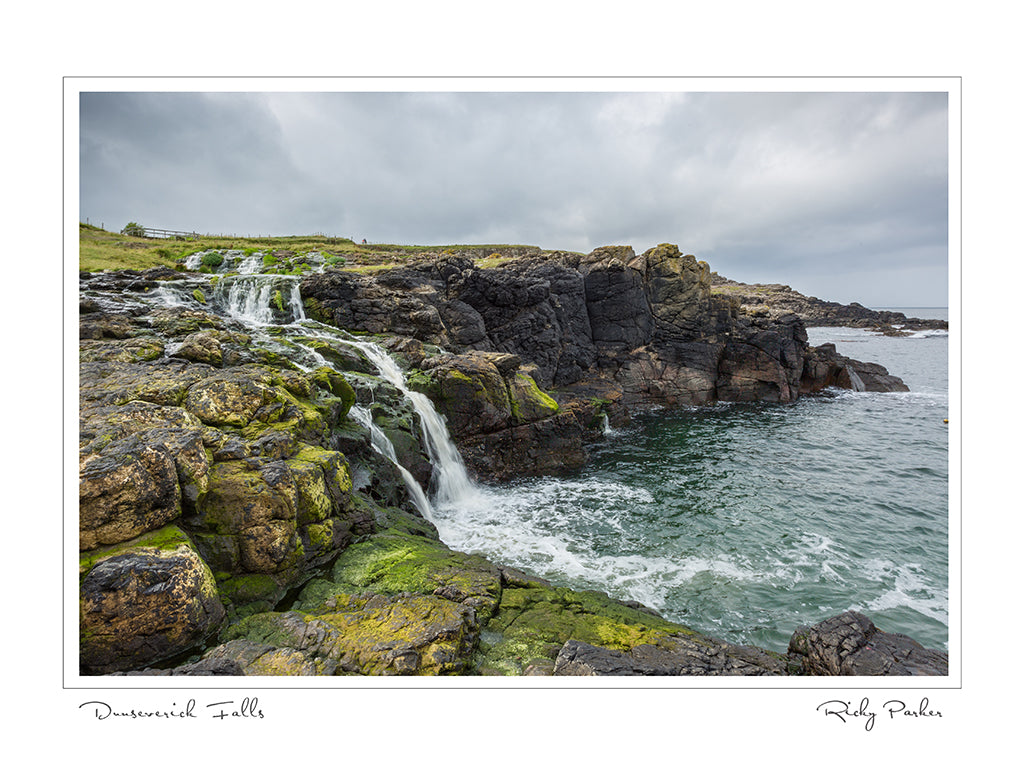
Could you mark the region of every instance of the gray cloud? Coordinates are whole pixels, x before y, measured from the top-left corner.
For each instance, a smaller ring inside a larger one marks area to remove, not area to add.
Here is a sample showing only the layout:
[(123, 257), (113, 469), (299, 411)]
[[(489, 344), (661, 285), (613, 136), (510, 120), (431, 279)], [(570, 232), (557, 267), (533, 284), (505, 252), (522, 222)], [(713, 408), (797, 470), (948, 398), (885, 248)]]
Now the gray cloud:
[(603, 244), (630, 244), (640, 251), (660, 242), (673, 242), (735, 280), (783, 282), (823, 298), (880, 306), (946, 304), (948, 217), (948, 107), (945, 93), (84, 93), (81, 97), (81, 216), (115, 229), (132, 219), (151, 226), (246, 234), (301, 234), (317, 231), (379, 241), (424, 244), (503, 242), (584, 251)]

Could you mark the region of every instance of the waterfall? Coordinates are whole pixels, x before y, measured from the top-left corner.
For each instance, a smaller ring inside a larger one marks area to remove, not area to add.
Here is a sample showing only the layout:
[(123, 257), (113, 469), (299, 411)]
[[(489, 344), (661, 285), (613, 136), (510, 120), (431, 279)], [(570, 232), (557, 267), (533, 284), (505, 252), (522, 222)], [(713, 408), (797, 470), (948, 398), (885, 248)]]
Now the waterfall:
[[(377, 367), (379, 376), (399, 390), (412, 406), (419, 418), (422, 442), (433, 469), (430, 497), (398, 459), (394, 448), (387, 436), (373, 421), (369, 409), (355, 404), (350, 411), (351, 418), (369, 430), (373, 449), (395, 464), (402, 476), (414, 504), (425, 518), (436, 523), (435, 511), (466, 503), (481, 503), (481, 491), (470, 480), (460, 454), (451, 439), (444, 421), (426, 395), (410, 389), (401, 368), (383, 349), (374, 343), (345, 337), (346, 333), (308, 319), (304, 312), (299, 277), (262, 273), (262, 256), (257, 254), (241, 258), (241, 252), (229, 254), (232, 268), (237, 268), (238, 273), (226, 275), (217, 282), (214, 290), (215, 302), (226, 315), (250, 328), (261, 337), (266, 335), (265, 326), (275, 325), (307, 335), (320, 337), (357, 348)], [(160, 292), (160, 300), (166, 305), (187, 303), (184, 297), (168, 288)], [(331, 365), (322, 354), (294, 339), (292, 344), (306, 350), (316, 365)], [(189, 257), (189, 264), (197, 266), (201, 253)]]
[(275, 323), (275, 306), (280, 313), (287, 309), (294, 321), (306, 320), (299, 287), (299, 278), (274, 275), (252, 274), (240, 274), (221, 279), (216, 286), (216, 294), (222, 302), (228, 315), (242, 322), (258, 325), (269, 325)]
[[(410, 389), (403, 372), (396, 362), (378, 345), (372, 342), (343, 337), (346, 333), (307, 319), (303, 326), (303, 331), (309, 335), (344, 344), (360, 350), (376, 368), (379, 376), (397, 389), (410, 402), (419, 418), (422, 442), (433, 469), (431, 484), (433, 501), (429, 500), (411, 474), (398, 461), (394, 448), (385, 434), (374, 424), (368, 410), (358, 405), (353, 407), (350, 413), (354, 419), (370, 429), (373, 447), (398, 466), (417, 506), (426, 518), (437, 524), (436, 510), (481, 503), (481, 490), (469, 479), (463, 460), (451, 438), (444, 421), (427, 396)], [(323, 355), (308, 346), (300, 344), (320, 365), (330, 365)]]
[(369, 430), (371, 437), (371, 445), (380, 454), (391, 461), (398, 469), (401, 474), (414, 503), (425, 519), (433, 521), (433, 508), (425, 493), (413, 476), (405, 467), (400, 464), (393, 445), (385, 434), (373, 421), (369, 410), (359, 405), (353, 405), (349, 413), (352, 418)]
[(393, 359), (382, 349), (374, 343), (354, 340), (345, 342), (361, 350), (374, 364), (383, 378), (401, 391), (412, 404), (420, 419), (423, 440), (434, 471), (432, 482), (435, 504), (442, 507), (450, 506), (476, 493), (476, 488), (470, 480), (461, 456), (451, 439), (445, 423), (426, 395), (409, 389), (403, 373)]

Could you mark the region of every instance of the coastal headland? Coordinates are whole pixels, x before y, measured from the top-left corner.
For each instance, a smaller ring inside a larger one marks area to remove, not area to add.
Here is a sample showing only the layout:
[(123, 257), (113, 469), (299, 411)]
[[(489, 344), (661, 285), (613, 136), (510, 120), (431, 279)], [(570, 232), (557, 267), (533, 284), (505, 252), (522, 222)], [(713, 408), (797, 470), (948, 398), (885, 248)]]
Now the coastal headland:
[[(82, 675), (948, 675), (948, 655), (876, 627), (867, 616), (850, 612), (795, 631), (786, 650), (729, 644), (670, 621), (638, 603), (566, 588), (501, 563), (446, 547), (414, 490), (435, 488), (440, 460), (412, 395), (423, 396), (440, 417), (473, 482), (487, 483), (531, 475), (568, 475), (580, 468), (607, 425), (625, 424), (638, 411), (728, 402), (790, 402), (834, 387), (881, 392), (906, 391), (904, 383), (880, 366), (843, 357), (830, 345), (810, 347), (800, 312), (754, 308), (739, 296), (717, 290), (710, 266), (666, 243), (637, 255), (630, 246), (608, 246), (583, 255), (521, 246), (453, 246), (441, 249), (356, 248), (350, 241), (156, 245), (83, 228), (83, 270), (80, 274), (79, 596)], [(153, 256), (154, 263), (102, 262), (95, 244), (102, 237)], [(377, 351), (395, 364), (401, 382), (384, 373)]]

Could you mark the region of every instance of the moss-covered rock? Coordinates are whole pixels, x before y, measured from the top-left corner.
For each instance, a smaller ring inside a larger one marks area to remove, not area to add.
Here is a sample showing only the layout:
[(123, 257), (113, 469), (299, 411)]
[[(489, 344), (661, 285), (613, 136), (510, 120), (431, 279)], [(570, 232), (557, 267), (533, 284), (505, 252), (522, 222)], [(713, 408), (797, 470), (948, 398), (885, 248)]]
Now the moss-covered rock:
[[(397, 596), (369, 595), (339, 597), (334, 611), (313, 616), (296, 612), (258, 614), (241, 620), (223, 633), (222, 639), (229, 642), (241, 639), (277, 650), (277, 661), (284, 656), (290, 669), (311, 669), (320, 675), (358, 674), (363, 675), (435, 675), (458, 674), (467, 671), (478, 639), (479, 627), (473, 609), (436, 596), (407, 594)], [(250, 664), (245, 674), (261, 674), (261, 667)], [(299, 651), (305, 659), (297, 665), (292, 651)]]
[(92, 361), (104, 361), (134, 363), (151, 361), (159, 359), (164, 353), (165, 347), (163, 342), (154, 337), (141, 336), (120, 340), (109, 340), (97, 341), (82, 339), (79, 344), (79, 358), (81, 362)]
[(79, 544), (81, 551), (128, 540), (173, 521), (182, 514), (182, 500), (173, 450), (166, 444), (150, 444), (138, 435), (134, 434), (113, 440), (96, 452), (81, 454), (80, 459), (79, 511)]
[(537, 585), (528, 587), (508, 587), (504, 589), (498, 611), (485, 626), (484, 639), (478, 663), (483, 674), (520, 675), (531, 664), (541, 660), (553, 662), (563, 644), (572, 639), (611, 649), (628, 650), (638, 645), (655, 643), (675, 633), (687, 633), (688, 629), (651, 614), (618, 602), (599, 592), (581, 591)]
[(508, 379), (510, 402), (514, 426), (535, 421), (555, 415), (559, 410), (559, 406), (555, 400), (540, 389), (531, 375), (521, 370)]
[(475, 434), (492, 432), (506, 427), (510, 424), (512, 412), (507, 383), (489, 354), (473, 352), (461, 355), (447, 355), (432, 360), (429, 370), (409, 379), (410, 387), (422, 392), (430, 398), (445, 419), (452, 434), (458, 438)]
[(259, 409), (273, 398), (268, 375), (243, 377), (233, 372), (225, 377), (208, 377), (196, 383), (189, 388), (184, 404), (186, 408), (205, 423), (212, 426), (243, 427), (249, 424)]
[(368, 592), (390, 595), (405, 593), (433, 594), (472, 607), (483, 617), (490, 616), (497, 606), (501, 593), (501, 576), (498, 568), (482, 557), (453, 551), (437, 540), (396, 528), (391, 528), (365, 541), (352, 545), (341, 554), (332, 569), (329, 579), (314, 580), (302, 592), (296, 607), (309, 613), (320, 613), (334, 610), (339, 600), (350, 594)]
[(189, 335), (184, 338), (179, 346), (170, 353), (172, 357), (177, 357), (211, 365), (219, 368), (224, 362), (224, 352), (216, 334), (211, 331), (201, 331)]

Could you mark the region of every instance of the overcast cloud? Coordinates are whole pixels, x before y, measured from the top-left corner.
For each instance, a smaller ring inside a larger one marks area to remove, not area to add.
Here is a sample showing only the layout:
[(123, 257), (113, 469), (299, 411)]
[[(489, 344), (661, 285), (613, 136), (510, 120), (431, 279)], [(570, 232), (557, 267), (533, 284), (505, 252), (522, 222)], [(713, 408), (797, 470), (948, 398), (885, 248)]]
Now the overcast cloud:
[(948, 304), (948, 102), (943, 93), (85, 93), (81, 97), (80, 218), (116, 231), (132, 220), (151, 227), (231, 234), (328, 234), (405, 244), (518, 243), (585, 252), (601, 245), (629, 244), (638, 252), (665, 241), (706, 261), (722, 275), (745, 282), (782, 282), (819, 298), (877, 306), (940, 306)]

